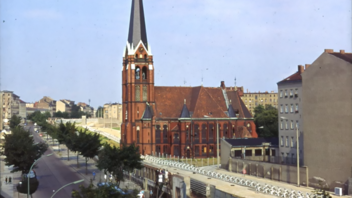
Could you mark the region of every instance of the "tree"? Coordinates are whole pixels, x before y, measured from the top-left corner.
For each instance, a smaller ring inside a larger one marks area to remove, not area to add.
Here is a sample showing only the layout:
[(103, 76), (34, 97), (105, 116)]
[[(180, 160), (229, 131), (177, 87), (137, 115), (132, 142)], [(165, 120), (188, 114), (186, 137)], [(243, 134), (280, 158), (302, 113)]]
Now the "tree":
[(98, 155), (100, 147), (101, 147), (101, 143), (99, 139), (100, 137), (100, 135), (96, 133), (95, 134), (87, 133), (85, 130), (84, 132), (80, 132), (78, 137), (79, 141), (80, 142), (84, 142), (79, 148), (80, 153), (85, 157), (86, 165), (86, 175), (87, 173), (87, 164), (88, 160)]
[(67, 148), (68, 159), (69, 161), (69, 150), (71, 150), (73, 146), (74, 142), (73, 139), (76, 139), (72, 136), (75, 135), (76, 129), (75, 123), (67, 122), (65, 125), (61, 120), (61, 124), (60, 122), (57, 132), (58, 130), (57, 136), (56, 136), (60, 144), (65, 144)]
[(254, 120), (257, 128), (256, 130), (258, 134), (259, 137), (278, 137), (278, 110), (272, 106), (270, 105), (266, 105), (265, 108), (261, 105), (255, 107), (254, 111), (255, 113)]
[(123, 172), (124, 170), (130, 172), (134, 170), (135, 169), (141, 169), (142, 167), (142, 159), (140, 158), (139, 147), (137, 147), (133, 144), (128, 146), (125, 145), (121, 148), (116, 148), (115, 146), (111, 147), (109, 144), (105, 143), (103, 148), (99, 155), (99, 160), (96, 166), (97, 166), (99, 170), (104, 170), (114, 174), (114, 176), (118, 185), (119, 185), (122, 180), (123, 182)]
[(35, 111), (35, 112), (27, 116), (27, 120), (28, 119), (36, 123), (41, 126), (45, 124), (43, 123), (46, 123), (46, 120), (50, 117), (51, 117), (50, 113), (48, 112), (42, 113), (39, 111)]
[(104, 108), (100, 106), (99, 106), (96, 112), (96, 117), (104, 117), (103, 112)]
[(86, 187), (82, 185), (79, 186), (80, 191), (73, 190), (72, 193), (72, 198), (132, 198), (137, 197), (138, 192), (139, 191), (135, 190), (131, 193), (126, 195), (121, 194), (120, 192), (115, 189), (113, 185), (105, 185), (97, 187), (96, 187), (92, 184), (90, 184), (90, 185)]
[(5, 134), (5, 143), (1, 146), (2, 150), (1, 155), (5, 155), (6, 157), (4, 160), (6, 165), (9, 166), (13, 165), (14, 169), (10, 172), (22, 171), (22, 173), (28, 173), (30, 168), (34, 161), (40, 158), (48, 148), (48, 145), (42, 142), (35, 144), (33, 138), (29, 136), (29, 132), (24, 130), (22, 127), (17, 127), (13, 129), (12, 134)]
[(63, 117), (63, 113), (60, 111), (56, 112), (55, 112), (53, 116), (54, 117), (58, 118), (62, 118)]
[(12, 115), (11, 119), (10, 120), (10, 128), (13, 129), (18, 126), (19, 126), (19, 125), (21, 122), (21, 117), (20, 116)]

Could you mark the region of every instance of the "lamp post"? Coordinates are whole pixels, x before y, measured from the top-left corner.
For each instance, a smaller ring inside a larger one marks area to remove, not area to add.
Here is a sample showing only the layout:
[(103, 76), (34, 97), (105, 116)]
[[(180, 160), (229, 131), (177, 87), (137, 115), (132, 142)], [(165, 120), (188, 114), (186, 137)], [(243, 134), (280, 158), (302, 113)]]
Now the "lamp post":
[(28, 180), (27, 183), (28, 181), (27, 185), (28, 189), (27, 194), (27, 198), (29, 198), (30, 189), (29, 180), (30, 182), (29, 174), (32, 170), (33, 167), (39, 160), (40, 159), (43, 157), (47, 157), (53, 155), (53, 153), (49, 154), (45, 156), (42, 156), (36, 160), (34, 162), (30, 168), (29, 172), (27, 176)]
[(62, 189), (67, 186), (74, 184), (77, 184), (84, 181), (84, 179), (76, 181), (75, 181), (67, 184), (58, 189), (51, 197), (52, 198), (56, 195), (54, 194), (56, 194)]

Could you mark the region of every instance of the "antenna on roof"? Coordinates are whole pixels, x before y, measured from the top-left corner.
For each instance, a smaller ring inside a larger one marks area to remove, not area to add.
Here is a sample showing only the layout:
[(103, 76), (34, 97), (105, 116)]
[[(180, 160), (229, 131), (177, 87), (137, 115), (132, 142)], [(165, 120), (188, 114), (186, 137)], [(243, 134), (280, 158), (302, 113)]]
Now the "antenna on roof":
[(90, 105), (90, 99), (88, 100), (89, 102), (89, 107)]
[(185, 78), (184, 77), (184, 87), (186, 84)]
[(235, 76), (234, 82), (235, 88), (236, 86), (236, 78)]

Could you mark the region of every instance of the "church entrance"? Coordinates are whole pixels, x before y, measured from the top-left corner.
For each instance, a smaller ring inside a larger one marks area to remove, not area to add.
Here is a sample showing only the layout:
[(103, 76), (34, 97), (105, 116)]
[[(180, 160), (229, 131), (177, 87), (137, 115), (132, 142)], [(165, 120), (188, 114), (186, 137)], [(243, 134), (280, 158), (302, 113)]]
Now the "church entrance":
[(192, 157), (190, 155), (190, 149), (187, 149), (187, 158), (188, 158)]

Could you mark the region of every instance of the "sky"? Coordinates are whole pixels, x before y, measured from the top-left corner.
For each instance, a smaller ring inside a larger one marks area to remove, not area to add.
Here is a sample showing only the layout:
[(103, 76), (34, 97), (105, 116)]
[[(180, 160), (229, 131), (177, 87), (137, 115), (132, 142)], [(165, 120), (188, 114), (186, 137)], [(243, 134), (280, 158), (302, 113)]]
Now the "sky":
[[(243, 86), (245, 91), (253, 92), (264, 91), (277, 91), (277, 82), (296, 72), (298, 65), (311, 64), (327, 49), (352, 51), (351, 30), (351, 0), (298, 0), (292, 1), (282, 0), (144, 0), (144, 9), (148, 41), (153, 53), (155, 73), (155, 86), (194, 86), (219, 87), (222, 80), (226, 86), (234, 86), (236, 77), (236, 86)], [(95, 108), (109, 102), (122, 102), (121, 80), (122, 56), (127, 42), (131, 0), (27, 0), (13, 0), (9, 1), (0, 1), (0, 90), (11, 90), (26, 102), (35, 102), (47, 95), (55, 100), (68, 99), (78, 102), (90, 103)]]

